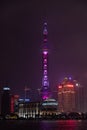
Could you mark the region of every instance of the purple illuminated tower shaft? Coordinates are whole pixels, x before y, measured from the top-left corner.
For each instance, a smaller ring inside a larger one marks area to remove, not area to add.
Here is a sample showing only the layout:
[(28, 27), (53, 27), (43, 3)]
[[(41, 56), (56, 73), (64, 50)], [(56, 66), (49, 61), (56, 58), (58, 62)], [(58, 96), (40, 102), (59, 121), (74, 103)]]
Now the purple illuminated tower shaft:
[(48, 31), (47, 30), (47, 23), (44, 23), (43, 38), (44, 36), (43, 43), (42, 56), (42, 66), (43, 72), (42, 85), (42, 90), (41, 88), (42, 96), (43, 101), (44, 100), (49, 98), (49, 86), (48, 73), (48, 53), (47, 40)]

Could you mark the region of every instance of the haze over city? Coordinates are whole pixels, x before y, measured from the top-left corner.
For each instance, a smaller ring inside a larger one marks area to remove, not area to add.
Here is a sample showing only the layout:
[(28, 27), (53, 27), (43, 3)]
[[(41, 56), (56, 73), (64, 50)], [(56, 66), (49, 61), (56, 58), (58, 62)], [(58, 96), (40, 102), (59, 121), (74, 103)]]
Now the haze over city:
[[(86, 89), (87, 81), (87, 57), (86, 59), (87, 51), (87, 5), (85, 2), (69, 1), (59, 1), (55, 0), (54, 2), (44, 1), (22, 1), (18, 0), (18, 1), (9, 2), (5, 1), (2, 5), (1, 9), (0, 28), (1, 35), (0, 42), (0, 60), (1, 58), (0, 67), (0, 84), (1, 88), (4, 86), (10, 86), (12, 93), (17, 94), (24, 96), (24, 90), (25, 86), (29, 87), (34, 93), (32, 100), (38, 99), (37, 94), (37, 88), (41, 88), (42, 82), (42, 56), (41, 52), (43, 41), (43, 23), (46, 22), (48, 23), (47, 27), (48, 31), (48, 35), (49, 57), (49, 69), (48, 76), (49, 74), (50, 89), (57, 91), (57, 86), (66, 76), (71, 77), (79, 82), (80, 82), (81, 86), (85, 88), (85, 92), (87, 92), (87, 87)], [(85, 98), (86, 100), (86, 95)]]

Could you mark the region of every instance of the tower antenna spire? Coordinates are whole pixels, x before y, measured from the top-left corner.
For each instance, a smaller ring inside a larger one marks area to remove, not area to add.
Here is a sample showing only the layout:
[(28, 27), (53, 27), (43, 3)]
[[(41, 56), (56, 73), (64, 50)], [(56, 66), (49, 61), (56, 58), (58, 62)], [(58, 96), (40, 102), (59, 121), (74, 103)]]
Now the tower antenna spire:
[(48, 41), (47, 36), (48, 36), (47, 23), (48, 22), (44, 22), (43, 36), (43, 42), (42, 55), (42, 69), (43, 73), (42, 82), (42, 90), (41, 88), (42, 95), (42, 99), (45, 100), (49, 98), (49, 84), (48, 71), (48, 44), (47, 46)]

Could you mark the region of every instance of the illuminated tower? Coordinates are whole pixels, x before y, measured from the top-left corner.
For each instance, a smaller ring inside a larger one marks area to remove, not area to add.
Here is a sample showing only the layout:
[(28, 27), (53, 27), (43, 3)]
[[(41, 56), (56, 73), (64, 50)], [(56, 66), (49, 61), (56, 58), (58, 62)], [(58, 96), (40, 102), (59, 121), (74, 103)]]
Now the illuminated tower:
[(44, 39), (43, 37), (43, 42), (42, 55), (42, 69), (43, 73), (42, 82), (42, 87), (41, 91), (42, 97), (43, 100), (48, 99), (50, 95), (49, 86), (48, 72), (48, 48), (47, 41), (48, 43), (47, 38), (48, 33), (47, 28), (47, 23), (44, 23), (43, 35)]

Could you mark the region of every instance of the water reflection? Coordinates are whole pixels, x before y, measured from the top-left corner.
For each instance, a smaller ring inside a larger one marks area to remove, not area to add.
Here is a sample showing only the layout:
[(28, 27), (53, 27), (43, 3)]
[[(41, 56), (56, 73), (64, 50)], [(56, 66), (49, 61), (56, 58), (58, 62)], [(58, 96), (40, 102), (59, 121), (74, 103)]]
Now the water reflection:
[(32, 121), (28, 120), (12, 120), (14, 121), (10, 120), (5, 120), (7, 121), (0, 121), (0, 130), (6, 129), (9, 130), (87, 130), (87, 120), (82, 120), (84, 121), (80, 120), (54, 120), (56, 121), (51, 120), (47, 121), (49, 120), (41, 120), (43, 121), (35, 120)]
[(42, 121), (41, 123), (41, 127), (40, 125), (41, 130), (86, 130), (86, 129), (83, 124), (83, 127), (81, 124), (83, 123), (81, 121), (73, 120), (61, 120), (59, 121)]

